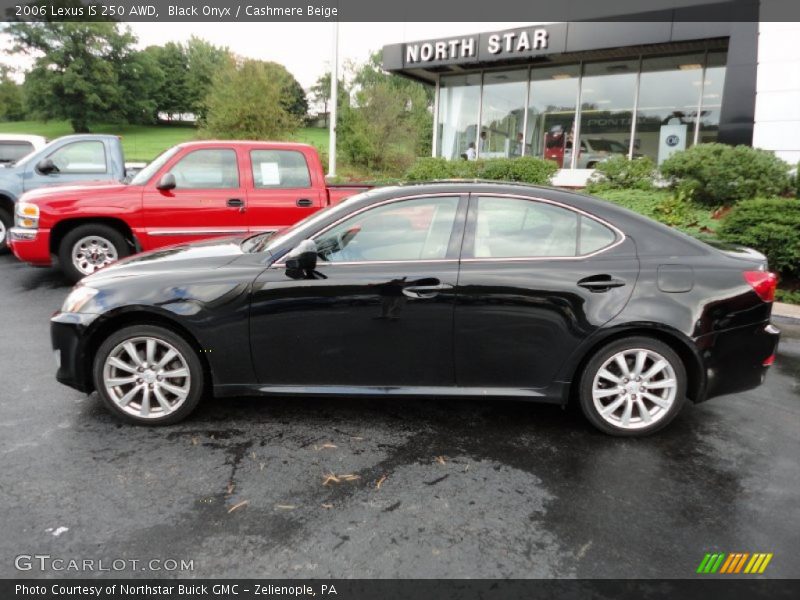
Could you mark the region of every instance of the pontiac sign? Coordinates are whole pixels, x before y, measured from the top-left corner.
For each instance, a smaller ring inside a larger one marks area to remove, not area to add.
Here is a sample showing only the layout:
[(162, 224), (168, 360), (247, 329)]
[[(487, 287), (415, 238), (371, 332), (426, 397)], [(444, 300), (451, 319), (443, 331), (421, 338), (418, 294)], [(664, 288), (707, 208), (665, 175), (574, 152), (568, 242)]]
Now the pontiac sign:
[(524, 28), (442, 39), (405, 43), (403, 53), (403, 63), (404, 67), (423, 66), (432, 66), (448, 64), (508, 59), (517, 57), (522, 58), (553, 51), (551, 41), (553, 37), (563, 38), (563, 28), (559, 23), (549, 26), (535, 26)]

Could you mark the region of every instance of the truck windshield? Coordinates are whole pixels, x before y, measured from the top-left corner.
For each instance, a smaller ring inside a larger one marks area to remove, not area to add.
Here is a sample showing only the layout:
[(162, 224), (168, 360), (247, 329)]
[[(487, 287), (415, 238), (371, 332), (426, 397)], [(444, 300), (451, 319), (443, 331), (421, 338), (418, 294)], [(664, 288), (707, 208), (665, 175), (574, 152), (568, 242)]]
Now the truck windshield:
[(176, 146), (165, 151), (154, 160), (135, 175), (128, 184), (130, 185), (143, 185), (148, 182), (155, 173), (180, 149)]

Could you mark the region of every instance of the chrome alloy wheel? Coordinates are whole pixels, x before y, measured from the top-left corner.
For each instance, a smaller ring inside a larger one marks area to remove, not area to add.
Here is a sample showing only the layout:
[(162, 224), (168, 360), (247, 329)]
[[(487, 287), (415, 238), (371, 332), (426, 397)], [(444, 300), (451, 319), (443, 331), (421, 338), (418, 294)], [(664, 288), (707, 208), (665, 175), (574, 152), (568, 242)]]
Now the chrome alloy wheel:
[(638, 348), (630, 348), (617, 353), (604, 362), (595, 375), (592, 386), (592, 395), (594, 406), (598, 414), (608, 423), (617, 428), (632, 430), (651, 426), (662, 419), (668, 412), (676, 398), (678, 383), (675, 370), (668, 360), (653, 350)]
[(105, 266), (119, 259), (117, 250), (111, 241), (103, 237), (95, 235), (91, 235), (79, 239), (73, 246), (71, 254), (72, 262), (75, 268), (84, 275), (88, 275)]
[(152, 337), (136, 337), (120, 342), (108, 355), (103, 366), (103, 383), (110, 398), (125, 412), (138, 418), (151, 419), (163, 418), (178, 409), (186, 400), (191, 389), (191, 377), (187, 361), (175, 347), (160, 339)]
[(6, 227), (4, 222), (0, 218), (0, 245), (2, 245), (5, 241), (8, 234)]

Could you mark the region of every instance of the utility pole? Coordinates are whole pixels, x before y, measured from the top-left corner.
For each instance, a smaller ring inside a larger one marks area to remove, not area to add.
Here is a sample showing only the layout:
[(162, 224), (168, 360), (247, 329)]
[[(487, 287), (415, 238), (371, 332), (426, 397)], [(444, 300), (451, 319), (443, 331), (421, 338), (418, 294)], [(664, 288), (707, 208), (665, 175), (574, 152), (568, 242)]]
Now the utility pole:
[(339, 25), (338, 21), (334, 21), (333, 26), (333, 46), (332, 50), (331, 89), (329, 122), (329, 158), (328, 177), (336, 177), (336, 136), (337, 116), (338, 94), (338, 35)]

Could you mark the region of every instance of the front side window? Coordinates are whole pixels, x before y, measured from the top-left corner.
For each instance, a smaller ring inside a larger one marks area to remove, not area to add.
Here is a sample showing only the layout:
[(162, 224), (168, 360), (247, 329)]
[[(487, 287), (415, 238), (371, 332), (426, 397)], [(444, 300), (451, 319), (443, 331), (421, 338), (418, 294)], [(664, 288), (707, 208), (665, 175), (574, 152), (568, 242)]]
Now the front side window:
[(204, 149), (193, 151), (181, 159), (170, 171), (175, 177), (178, 189), (235, 189), (239, 187), (239, 178), (236, 154), (233, 149)]
[(447, 196), (406, 200), (391, 203), (368, 210), (342, 222), (316, 237), (318, 254), (321, 261), (331, 263), (345, 262), (437, 260), (446, 258), (459, 200), (458, 196)]
[(310, 175), (306, 159), (301, 152), (289, 150), (255, 150), (250, 152), (254, 184), (256, 189), (289, 188), (306, 188), (311, 187)]
[(616, 237), (614, 232), (600, 223), (569, 209), (547, 203), (515, 198), (479, 197), (477, 203), (477, 211), (474, 240), (474, 258), (512, 258), (573, 257), (589, 254), (613, 243)]
[(60, 173), (65, 174), (73, 173), (82, 174), (101, 174), (106, 172), (106, 157), (104, 144), (99, 141), (80, 141), (65, 145), (50, 154), (48, 158), (52, 160)]
[(34, 150), (33, 146), (30, 142), (18, 141), (13, 141), (9, 142), (0, 142), (0, 164), (14, 163)]

